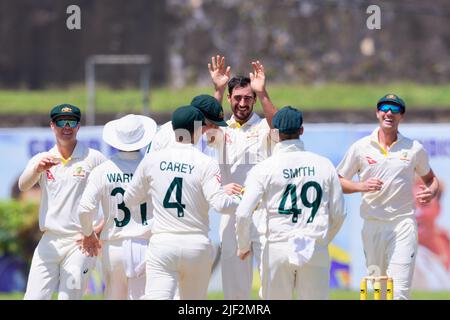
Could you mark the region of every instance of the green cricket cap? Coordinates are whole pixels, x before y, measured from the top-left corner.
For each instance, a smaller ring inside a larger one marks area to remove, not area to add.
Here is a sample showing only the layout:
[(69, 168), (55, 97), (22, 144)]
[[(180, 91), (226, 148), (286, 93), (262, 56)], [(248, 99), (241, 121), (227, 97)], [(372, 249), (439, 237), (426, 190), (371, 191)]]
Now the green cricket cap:
[(391, 103), (395, 105), (397, 105), (402, 108), (402, 109), (404, 113), (406, 108), (404, 100), (399, 97), (398, 95), (392, 94), (386, 94), (386, 95), (379, 99), (378, 103), (377, 104), (377, 108), (386, 103)]
[(224, 119), (224, 114), (223, 109), (221, 105), (215, 97), (204, 94), (194, 97), (190, 104), (196, 108), (197, 108), (204, 114), (205, 118), (219, 126), (228, 126)]
[(69, 104), (61, 104), (52, 108), (50, 115), (51, 120), (53, 121), (57, 118), (61, 116), (71, 116), (75, 117), (79, 122), (81, 118), (81, 112), (79, 108), (73, 105)]
[(277, 129), (280, 133), (287, 134), (292, 134), (297, 132), (301, 128), (303, 123), (303, 119), (302, 112), (290, 106), (285, 106), (277, 112), (274, 116), (272, 120), (273, 127)]
[(204, 122), (205, 118), (203, 114), (199, 109), (189, 105), (185, 106), (182, 106), (178, 108), (173, 112), (172, 117), (172, 127), (174, 130), (179, 129), (185, 129), (191, 132), (195, 129), (195, 122), (201, 122), (201, 126), (205, 124)]

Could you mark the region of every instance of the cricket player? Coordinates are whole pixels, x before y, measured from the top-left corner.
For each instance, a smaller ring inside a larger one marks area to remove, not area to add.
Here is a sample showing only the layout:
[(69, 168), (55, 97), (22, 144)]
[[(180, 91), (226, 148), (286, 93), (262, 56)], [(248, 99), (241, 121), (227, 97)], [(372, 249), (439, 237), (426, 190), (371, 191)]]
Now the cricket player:
[(95, 263), (95, 258), (83, 254), (76, 242), (82, 239), (80, 220), (77, 211), (80, 199), (91, 171), (105, 160), (104, 156), (99, 152), (83, 145), (77, 141), (77, 134), (80, 127), (81, 112), (78, 107), (68, 104), (61, 104), (53, 108), (50, 113), (51, 120), (50, 125), (56, 139), (56, 145), (47, 152), (37, 154), (28, 163), (19, 180), (19, 187), (22, 192), (31, 188), (34, 184), (39, 183), (42, 191), (39, 213), (39, 227), (44, 233), (33, 255), (27, 286), (24, 299), (50, 299), (53, 292), (58, 290), (58, 299), (81, 299), (87, 285), (90, 273)]
[(213, 258), (212, 245), (208, 237), (209, 225), (208, 211), (210, 206), (218, 211), (226, 213), (234, 212), (238, 203), (238, 198), (227, 195), (221, 187), (219, 166), (216, 161), (200, 152), (194, 145), (200, 137), (204, 116), (200, 110), (191, 106), (177, 108), (172, 117), (172, 125), (175, 132), (176, 142), (173, 146), (154, 153), (144, 159), (138, 167), (134, 177), (125, 194), (124, 201), (128, 207), (144, 202), (151, 194), (154, 208), (154, 224), (147, 254), (146, 278), (146, 299), (173, 299), (178, 284), (181, 299), (206, 299)]
[(145, 201), (135, 206), (129, 207), (124, 204), (123, 197), (138, 165), (143, 157), (139, 151), (148, 145), (156, 132), (157, 126), (156, 122), (151, 118), (144, 116), (130, 114), (118, 119), (106, 123), (103, 130), (103, 140), (119, 151), (92, 171), (85, 190), (80, 200), (79, 211), (81, 225), (84, 236), (83, 249), (91, 255), (96, 256), (100, 247), (99, 241), (92, 227), (94, 218), (97, 214), (100, 202), (103, 210), (104, 224), (100, 237), (102, 244), (102, 262), (105, 285), (105, 299), (110, 300), (135, 300), (143, 298), (145, 291), (145, 254), (151, 233), (151, 229), (149, 204)]
[[(193, 97), (190, 105), (199, 109), (203, 114), (205, 118), (205, 125), (202, 132), (206, 134), (211, 129), (217, 129), (220, 127), (225, 127), (228, 125), (224, 120), (224, 113), (221, 104), (212, 96), (204, 94)], [(171, 120), (161, 126), (148, 149), (148, 152), (157, 151), (161, 150), (176, 143), (174, 129), (173, 131)], [(205, 141), (202, 139), (198, 139), (196, 146), (202, 153), (205, 149)], [(210, 141), (206, 141), (207, 144)]]
[[(213, 57), (208, 67), (215, 89), (215, 97), (221, 103), (226, 88), (228, 88), (227, 100), (230, 104), (233, 113), (227, 127), (223, 127), (224, 140), (216, 139), (224, 143), (214, 146), (218, 151), (216, 155), (220, 165), (223, 185), (233, 182), (242, 186), (249, 171), (253, 166), (270, 156), (273, 145), (270, 138), (270, 130), (272, 126), (272, 117), (278, 111), (271, 101), (265, 87), (265, 75), (264, 66), (258, 61), (252, 63), (253, 72), (247, 77), (240, 76), (231, 78), (231, 67), (225, 68), (225, 57)], [(236, 256), (237, 249), (235, 223), (235, 215), (222, 215), (220, 229), (222, 283), (225, 299), (230, 300), (250, 299), (253, 275), (253, 257), (259, 269), (260, 265), (261, 255), (265, 239), (266, 226), (263, 222), (265, 214), (263, 208), (258, 208), (253, 215), (252, 234), (252, 257), (243, 261)], [(258, 116), (253, 110), (255, 104), (258, 98), (263, 108), (265, 119)]]
[(305, 151), (299, 136), (303, 134), (302, 115), (300, 111), (289, 106), (281, 109), (273, 117), (273, 125), (279, 132), (279, 140), (274, 149), (272, 156), (256, 165), (250, 170), (245, 183), (245, 193), (236, 213), (236, 226), (239, 258), (244, 259), (249, 255), (251, 248), (251, 238), (250, 229), (253, 211), (261, 199), (266, 211), (267, 237), (262, 258), (262, 299), (292, 299), (294, 291), (297, 295), (297, 299), (329, 299), (329, 283), (330, 261), (328, 253), (328, 246), (339, 230), (345, 218), (343, 195), (336, 169), (328, 159), (311, 152)]
[[(194, 97), (191, 102), (190, 105), (200, 110), (205, 118), (205, 124), (202, 128), (202, 135), (200, 139), (197, 139), (195, 146), (200, 151), (209, 156), (216, 157), (215, 152), (215, 146), (223, 142), (224, 137), (222, 132), (219, 128), (228, 126), (224, 119), (224, 114), (222, 106), (215, 97), (206, 94), (202, 94)], [(160, 127), (148, 148), (147, 155), (150, 156), (152, 152), (159, 151), (174, 145), (176, 142), (175, 133), (172, 127), (172, 122), (168, 121)], [(224, 190), (229, 194), (239, 194), (242, 190), (242, 186), (236, 183), (231, 182), (223, 186)], [(220, 250), (215, 250), (219, 256)]]
[[(417, 224), (415, 217), (415, 196), (419, 203), (428, 203), (437, 194), (438, 186), (438, 181), (430, 167), (427, 153), (423, 146), (417, 141), (409, 139), (400, 134), (398, 128), (406, 110), (404, 101), (398, 96), (394, 94), (387, 94), (378, 101), (376, 115), (380, 125), (371, 134), (359, 140), (352, 145), (337, 168), (344, 193), (362, 192), (362, 197), (360, 213), (364, 221), (362, 232), (363, 245), (368, 271), (379, 273), (372, 276), (387, 275), (394, 279), (394, 299), (409, 299), (418, 242)], [(424, 184), (420, 186), (420, 191), (413, 195), (413, 187), (416, 174), (420, 177)], [(357, 174), (360, 181), (352, 181), (352, 177)]]
[[(196, 148), (209, 156), (216, 157), (214, 149), (224, 141), (224, 137), (222, 132), (219, 128), (227, 127), (228, 125), (224, 120), (224, 115), (222, 106), (215, 97), (205, 94), (201, 94), (193, 98), (190, 105), (200, 110), (203, 114), (205, 118), (205, 124), (202, 128), (202, 136), (195, 145)], [(173, 131), (171, 120), (160, 127), (148, 149), (147, 153), (162, 150), (176, 143), (174, 129)], [(223, 186), (226, 192), (231, 195), (240, 193), (242, 190), (242, 186), (234, 182), (230, 182)]]

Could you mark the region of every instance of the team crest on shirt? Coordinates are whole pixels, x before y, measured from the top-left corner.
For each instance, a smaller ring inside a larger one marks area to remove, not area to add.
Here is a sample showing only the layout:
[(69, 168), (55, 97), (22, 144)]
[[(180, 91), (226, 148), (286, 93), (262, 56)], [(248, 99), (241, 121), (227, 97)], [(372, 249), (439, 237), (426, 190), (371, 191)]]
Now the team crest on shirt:
[(406, 151), (402, 152), (401, 155), (400, 160), (406, 161), (410, 161), (410, 159), (408, 159), (408, 152)]
[(86, 176), (86, 172), (82, 166), (79, 166), (75, 168), (73, 174), (74, 177), (84, 177)]
[(254, 137), (258, 137), (259, 133), (258, 128), (254, 127), (256, 128), (252, 128), (247, 135), (247, 139), (254, 138)]
[(372, 158), (368, 156), (366, 156), (366, 160), (368, 161), (369, 165), (375, 164), (378, 162)]
[(52, 180), (54, 181), (55, 179), (53, 175), (50, 171), (51, 170), (46, 170), (47, 181), (48, 180)]

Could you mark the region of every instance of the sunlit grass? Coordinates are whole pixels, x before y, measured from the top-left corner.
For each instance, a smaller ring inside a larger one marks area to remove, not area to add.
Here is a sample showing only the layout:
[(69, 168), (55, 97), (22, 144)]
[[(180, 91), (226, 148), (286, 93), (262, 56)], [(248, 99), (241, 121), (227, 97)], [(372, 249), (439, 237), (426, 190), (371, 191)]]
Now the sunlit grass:
[[(435, 292), (417, 291), (412, 291), (412, 300), (450, 300), (450, 291), (439, 291)], [(330, 299), (333, 300), (359, 300), (359, 291), (343, 290), (331, 290)], [(0, 300), (19, 300), (23, 299), (23, 293), (14, 293), (10, 294), (0, 294)], [(208, 300), (224, 300), (223, 292), (216, 292), (214, 293), (208, 293)], [(102, 300), (103, 296), (84, 295), (84, 300)], [(259, 300), (258, 293), (258, 289), (253, 289), (251, 297), (252, 300)], [(368, 299), (373, 299), (372, 293), (370, 294)], [(56, 299), (56, 296), (53, 297)]]
[[(320, 85), (268, 85), (268, 90), (272, 100), (277, 106), (291, 105), (304, 110), (335, 109), (364, 109), (375, 104), (380, 97), (387, 93), (395, 93), (401, 96), (406, 102), (408, 108), (444, 108), (450, 106), (450, 84), (442, 85), (426, 85), (411, 83), (392, 83), (383, 85), (363, 84), (345, 84), (332, 83)], [(84, 111), (86, 107), (86, 89), (80, 86), (65, 89), (37, 91), (15, 90), (0, 90), (0, 113), (48, 113), (51, 106), (65, 102), (79, 106)], [(140, 112), (142, 108), (142, 96), (140, 91), (136, 89), (116, 90), (104, 88), (99, 88), (96, 97), (96, 111), (101, 112), (119, 113), (124, 112)], [(192, 86), (179, 89), (166, 87), (162, 88), (152, 88), (150, 98), (150, 112), (170, 112), (179, 106), (188, 104), (195, 95), (206, 93), (213, 94), (212, 87), (196, 87)], [(224, 101), (225, 110), (228, 111), (228, 103)], [(255, 109), (260, 110), (259, 102)]]

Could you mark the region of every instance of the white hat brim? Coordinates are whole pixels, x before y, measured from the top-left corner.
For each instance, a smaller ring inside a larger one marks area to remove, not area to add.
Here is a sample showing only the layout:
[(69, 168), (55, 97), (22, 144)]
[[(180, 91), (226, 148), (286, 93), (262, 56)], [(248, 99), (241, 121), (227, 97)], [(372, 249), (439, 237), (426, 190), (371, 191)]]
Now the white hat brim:
[(115, 148), (122, 151), (132, 151), (139, 150), (147, 146), (152, 140), (157, 130), (157, 124), (152, 118), (140, 115), (135, 116), (139, 117), (144, 128), (144, 133), (142, 137), (137, 142), (130, 144), (126, 144), (121, 142), (117, 135), (116, 126), (120, 119), (110, 121), (104, 125), (102, 138), (106, 143)]

